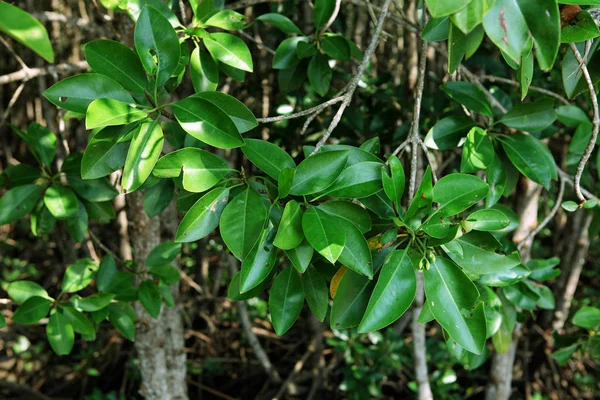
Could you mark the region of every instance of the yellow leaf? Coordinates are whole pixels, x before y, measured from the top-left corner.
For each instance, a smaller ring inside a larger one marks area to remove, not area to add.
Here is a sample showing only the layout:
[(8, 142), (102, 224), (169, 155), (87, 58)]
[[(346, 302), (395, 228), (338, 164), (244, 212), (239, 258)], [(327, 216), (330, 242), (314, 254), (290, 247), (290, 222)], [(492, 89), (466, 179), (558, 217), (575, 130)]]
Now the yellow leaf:
[(348, 269), (346, 266), (342, 265), (338, 270), (335, 275), (334, 275), (330, 284), (330, 295), (332, 299), (334, 299), (340, 282), (344, 275)]

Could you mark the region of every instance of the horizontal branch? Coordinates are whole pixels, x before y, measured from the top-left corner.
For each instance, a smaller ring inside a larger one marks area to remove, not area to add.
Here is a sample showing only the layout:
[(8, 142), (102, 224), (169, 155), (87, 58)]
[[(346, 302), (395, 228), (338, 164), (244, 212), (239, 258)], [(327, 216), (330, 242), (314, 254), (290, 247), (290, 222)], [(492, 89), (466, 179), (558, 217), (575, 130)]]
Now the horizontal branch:
[(295, 113), (287, 115), (283, 115), (274, 117), (258, 118), (257, 121), (261, 123), (268, 123), (297, 118), (313, 114), (320, 111), (325, 108), (337, 103), (341, 102), (346, 97), (342, 96), (338, 96), (325, 102), (318, 105), (302, 111)]
[[(520, 83), (514, 80), (499, 77), (491, 75), (481, 75), (480, 79), (484, 81), (488, 81), (494, 83), (502, 83), (517, 87), (520, 87)], [(529, 90), (544, 94), (548, 96), (552, 97), (560, 101), (566, 105), (572, 104), (564, 97), (556, 93), (546, 89), (535, 86), (530, 85)]]
[(0, 77), (0, 86), (19, 81), (26, 81), (39, 76), (52, 75), (62, 73), (68, 73), (77, 72), (89, 69), (89, 64), (85, 61), (80, 61), (75, 63), (66, 63), (40, 68), (36, 68), (22, 69), (18, 71), (1, 76)]

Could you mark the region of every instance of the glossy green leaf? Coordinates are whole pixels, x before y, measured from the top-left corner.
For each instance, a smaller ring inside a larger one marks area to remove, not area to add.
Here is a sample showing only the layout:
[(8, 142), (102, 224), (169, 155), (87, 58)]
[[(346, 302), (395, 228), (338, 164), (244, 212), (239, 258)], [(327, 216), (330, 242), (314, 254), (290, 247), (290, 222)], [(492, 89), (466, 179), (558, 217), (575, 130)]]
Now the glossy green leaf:
[(351, 57), (351, 50), (348, 42), (344, 36), (337, 34), (330, 34), (328, 33), (322, 38), (321, 43), (321, 47), (325, 54), (334, 59), (339, 60), (345, 61), (349, 61)]
[(316, 268), (311, 265), (301, 277), (302, 286), (306, 300), (313, 314), (323, 323), (327, 313), (329, 298), (327, 285), (322, 275), (318, 272)]
[(531, 274), (529, 276), (530, 279), (541, 281), (547, 280), (555, 278), (561, 274), (561, 270), (555, 267), (559, 265), (560, 261), (559, 257), (553, 257), (548, 259), (533, 259), (527, 262), (526, 266), (531, 270)]
[(409, 308), (413, 301), (416, 293), (416, 275), (411, 261), (406, 250), (396, 250), (389, 256), (384, 264), (368, 304), (367, 309), (359, 326), (359, 332), (369, 332), (381, 329), (391, 324), (396, 320)]
[(456, 13), (450, 16), (450, 19), (456, 27), (458, 27), (464, 34), (468, 34), (477, 26), (482, 22), (484, 16), (494, 4), (495, 0), (471, 0), (466, 6)]
[(245, 139), (245, 144), (241, 149), (245, 156), (257, 167), (273, 178), (277, 180), (282, 170), (286, 168), (295, 168), (296, 165), (291, 156), (278, 146), (267, 141), (256, 139)]
[(569, 212), (573, 212), (579, 209), (579, 205), (576, 202), (572, 201), (566, 201), (561, 204), (561, 207), (565, 210)]
[(468, 4), (472, 0), (457, 0), (453, 1), (441, 0), (427, 0), (426, 2), (429, 11), (432, 17), (437, 18), (453, 14), (459, 11)]
[(474, 231), (462, 236), (456, 240), (457, 244), (462, 248), (462, 254), (457, 254), (456, 252), (450, 251), (450, 247), (444, 246), (444, 248), (453, 261), (465, 270), (471, 273), (480, 275), (485, 274), (500, 273), (508, 271), (520, 264), (520, 260), (502, 255), (495, 252), (498, 248), (498, 243), (491, 234), (484, 232), (478, 232)]
[(160, 156), (163, 146), (164, 139), (163, 132), (157, 120), (149, 123), (143, 123), (135, 133), (128, 151), (123, 171), (122, 184), (124, 190), (130, 192), (139, 188), (151, 174)]
[(484, 198), (487, 194), (489, 190), (489, 186), (483, 181), (475, 176), (463, 174), (450, 174), (440, 179), (433, 188), (433, 200), (441, 205), (436, 211), (435, 215), (438, 217), (445, 217), (457, 214), (470, 207)]
[(499, 327), (492, 337), (492, 341), (497, 352), (502, 353), (508, 349), (512, 341), (512, 333), (516, 323), (517, 315), (517, 310), (505, 297), (501, 292), (498, 296), (502, 303), (501, 314), (501, 322)]
[(577, 311), (573, 317), (572, 321), (574, 325), (584, 328), (589, 329), (595, 328), (600, 325), (600, 309), (594, 307), (584, 306)]
[(242, 102), (228, 94), (219, 92), (205, 92), (193, 95), (192, 98), (199, 98), (208, 101), (220, 109), (231, 118), (237, 129), (241, 133), (249, 131), (258, 126), (258, 122), (253, 114)]
[(334, 217), (340, 218), (352, 224), (363, 234), (371, 230), (371, 218), (367, 210), (360, 206), (349, 201), (342, 201), (335, 200), (320, 204), (318, 208), (324, 211)]
[(30, 184), (15, 187), (6, 192), (0, 199), (0, 225), (11, 223), (21, 218), (33, 209), (41, 195), (43, 188), (37, 185)]
[(361, 162), (353, 165), (343, 170), (334, 183), (327, 187), (326, 195), (331, 197), (348, 198), (361, 198), (370, 196), (378, 192), (382, 189), (382, 164), (377, 162)]
[(62, 186), (51, 186), (46, 191), (44, 195), (44, 203), (53, 216), (58, 219), (63, 219), (72, 218), (76, 216), (78, 212), (78, 200), (74, 192), (69, 188)]
[(579, 347), (578, 342), (569, 346), (559, 349), (551, 354), (551, 356), (560, 366), (564, 366), (571, 359), (572, 355), (576, 352)]
[(16, 303), (21, 304), (28, 300), (29, 298), (34, 297), (41, 297), (51, 299), (46, 291), (43, 287), (36, 283), (31, 281), (22, 280), (18, 281), (12, 282), (6, 286), (6, 291), (11, 299)]
[(159, 183), (144, 192), (144, 199), (143, 203), (146, 214), (152, 219), (166, 209), (173, 199), (174, 189), (175, 185), (171, 179), (161, 179)]
[(558, 107), (555, 111), (557, 115), (557, 120), (563, 124), (569, 127), (577, 127), (583, 123), (591, 123), (585, 111), (579, 107), (575, 105), (565, 105)]
[(72, 111), (85, 115), (88, 106), (93, 100), (101, 98), (108, 98), (127, 103), (134, 103), (131, 95), (122, 88), (117, 82), (110, 78), (103, 75), (89, 73), (91, 74), (81, 74), (70, 77), (60, 81), (43, 92), (44, 97), (57, 106)]
[(329, 90), (333, 73), (331, 68), (329, 65), (327, 57), (321, 54), (317, 54), (311, 58), (308, 67), (308, 78), (311, 85), (320, 96), (325, 96)]
[(89, 220), (88, 214), (86, 208), (82, 201), (78, 201), (78, 211), (77, 216), (69, 219), (65, 221), (68, 233), (75, 242), (81, 243), (85, 239), (85, 235), (88, 230)]
[(281, 199), (283, 199), (287, 197), (292, 186), (295, 175), (295, 168), (286, 167), (281, 170), (278, 177), (278, 194)]
[(467, 37), (456, 25), (452, 23), (449, 25), (448, 42), (448, 63), (447, 65), (449, 74), (453, 74), (455, 72), (465, 56), (467, 44)]
[(313, 21), (316, 29), (319, 29), (325, 25), (329, 20), (333, 14), (336, 7), (336, 0), (315, 0), (314, 4), (313, 13)]
[(138, 126), (134, 124), (120, 127), (108, 127), (101, 130), (92, 136), (83, 154), (81, 165), (81, 176), (85, 179), (95, 179), (103, 177), (123, 167), (129, 146), (129, 140), (133, 134), (133, 130)]
[(238, 69), (249, 72), (253, 72), (253, 64), (250, 52), (243, 40), (231, 34), (218, 32), (220, 33), (212, 33), (203, 38), (203, 42), (214, 59), (218, 60), (223, 63)]
[(486, 204), (485, 205), (487, 209), (497, 203), (503, 194), (506, 187), (507, 177), (504, 162), (496, 153), (493, 160), (488, 166), (486, 170), (486, 181), (491, 186), (485, 200)]
[(153, 280), (145, 280), (139, 284), (139, 299), (144, 308), (152, 317), (157, 318), (160, 313), (161, 307), (161, 295), (157, 285), (155, 284)]
[(138, 121), (147, 117), (147, 112), (132, 105), (108, 98), (101, 98), (93, 101), (88, 107), (86, 114), (86, 129), (91, 129), (101, 127), (117, 125), (123, 125)]
[(269, 308), (274, 329), (277, 335), (282, 336), (288, 331), (295, 322), (301, 312), (304, 302), (304, 294), (301, 281), (296, 271), (292, 268), (288, 267), (278, 274), (272, 285), (269, 297)]
[(491, 117), (493, 116), (490, 103), (484, 92), (474, 84), (468, 82), (458, 81), (451, 81), (442, 85), (441, 88), (444, 92), (454, 100), (477, 113)]
[(168, 285), (172, 285), (177, 283), (180, 279), (180, 274), (178, 270), (174, 267), (170, 265), (161, 265), (157, 266), (153, 266), (147, 271), (152, 275), (160, 279), (164, 284)]
[(150, 267), (156, 267), (164, 265), (169, 264), (174, 261), (181, 251), (181, 245), (182, 244), (168, 241), (160, 244), (152, 249), (148, 255), (145, 264)]
[(209, 189), (219, 182), (230, 170), (226, 162), (221, 158), (213, 154), (203, 150), (195, 148), (185, 148), (170, 153), (161, 158), (157, 163), (152, 173), (156, 176), (164, 178), (171, 178), (178, 177), (183, 170), (183, 187), (190, 192), (202, 192)]
[(38, 161), (42, 164), (51, 167), (56, 153), (56, 144), (57, 142), (56, 135), (47, 128), (37, 123), (31, 123), (28, 128), (26, 134), (13, 127), (13, 129), (27, 144)]
[(292, 187), (289, 194), (296, 195), (306, 195), (316, 193), (322, 191), (332, 185), (340, 175), (346, 164), (348, 157), (348, 153), (344, 151), (330, 151), (326, 152), (320, 152), (307, 158), (302, 162), (297, 167)]
[(339, 257), (339, 261), (350, 269), (371, 279), (373, 278), (373, 263), (369, 246), (364, 236), (355, 225), (343, 219), (332, 217), (332, 221), (334, 224), (333, 229), (340, 231), (345, 235), (345, 241), (343, 250)]
[(127, 339), (134, 342), (135, 336), (135, 327), (134, 323), (135, 319), (135, 312), (129, 304), (122, 302), (118, 302), (109, 304), (109, 320), (118, 331)]
[(593, 39), (600, 36), (600, 30), (590, 13), (584, 10), (579, 12), (573, 21), (570, 21), (562, 27), (561, 36), (561, 43), (575, 43)]
[(382, 171), (382, 182), (384, 191), (390, 200), (391, 200), (399, 207), (401, 203), (402, 196), (404, 192), (405, 182), (405, 174), (401, 161), (395, 156), (393, 155), (387, 160), (390, 167), (390, 175), (386, 171)]
[(256, 287), (244, 293), (240, 293), (240, 277), (241, 273), (237, 272), (232, 279), (228, 288), (228, 298), (235, 301), (242, 301), (250, 299), (256, 297), (262, 293), (269, 285), (274, 275), (274, 270), (272, 270), (270, 275), (265, 279)]
[(270, 275), (276, 261), (277, 251), (273, 244), (275, 233), (274, 229), (269, 227), (261, 231), (258, 239), (246, 257), (242, 260), (239, 289), (239, 293), (243, 294), (253, 289), (258, 286)]
[(59, 312), (54, 312), (50, 317), (46, 329), (46, 333), (50, 344), (54, 352), (58, 355), (66, 355), (71, 352), (74, 344), (74, 330), (68, 319)]
[(173, 107), (174, 114), (183, 129), (194, 137), (210, 145), (221, 148), (233, 148), (243, 146), (244, 142), (236, 126), (232, 120), (223, 110), (212, 103), (200, 97), (189, 97), (174, 104)]
[(12, 317), (12, 320), (17, 323), (26, 325), (36, 323), (47, 315), (51, 306), (51, 301), (45, 297), (33, 296), (28, 299), (16, 309)]
[(210, 234), (218, 225), (222, 213), (228, 201), (229, 195), (229, 188), (216, 188), (206, 194), (195, 203), (189, 210), (183, 218), (178, 228), (175, 238), (176, 242), (190, 242), (198, 240)]
[(312, 247), (316, 250), (331, 263), (335, 263), (343, 251), (346, 240), (346, 234), (344, 230), (339, 228), (339, 223), (336, 224), (335, 219), (325, 212), (315, 207), (311, 207), (305, 211), (302, 220), (302, 226), (305, 237)]
[(83, 311), (90, 312), (97, 311), (106, 307), (110, 304), (115, 295), (111, 293), (98, 293), (85, 297), (76, 296), (70, 299), (74, 307)]
[(197, 93), (216, 90), (219, 82), (219, 73), (218, 66), (210, 54), (196, 46), (191, 55), (190, 62), (190, 74), (193, 86)]
[(105, 292), (110, 286), (112, 280), (116, 273), (116, 264), (114, 258), (111, 254), (106, 254), (102, 259), (100, 263), (99, 268), (96, 275), (96, 283), (97, 289), (101, 292)]
[(473, 121), (469, 118), (464, 116), (450, 116), (439, 120), (429, 131), (424, 141), (427, 146), (433, 149), (442, 150), (447, 150), (457, 147), (459, 143), (475, 125)]
[(64, 274), (62, 284), (62, 293), (72, 293), (83, 289), (89, 285), (94, 277), (95, 273), (99, 267), (92, 259), (84, 258), (76, 261), (67, 268)]
[(91, 322), (83, 313), (79, 311), (69, 304), (63, 302), (60, 306), (61, 314), (66, 318), (66, 322), (71, 325), (73, 330), (78, 333), (82, 335), (93, 335), (95, 331), (94, 327)]
[(265, 206), (260, 196), (249, 187), (231, 200), (222, 213), (220, 221), (220, 228), (221, 236), (228, 248), (238, 259), (243, 260), (250, 252), (258, 240), (263, 229), (264, 224), (267, 218), (267, 214)]
[(467, 137), (463, 147), (461, 166), (460, 171), (466, 173), (473, 173), (486, 168), (491, 164), (496, 156), (492, 142), (488, 136), (486, 131), (478, 127), (472, 128)]
[(483, 351), (486, 339), (486, 322), (483, 302), (475, 307), (479, 294), (475, 286), (458, 267), (449, 260), (438, 256), (435, 261), (431, 263), (430, 269), (424, 271), (424, 284), (427, 302), (433, 315), (440, 324), (456, 342), (472, 353), (479, 354)]
[(290, 200), (286, 205), (284, 209), (282, 218), (274, 240), (274, 245), (279, 248), (285, 250), (290, 250), (298, 246), (304, 238), (304, 234), (302, 230), (302, 217), (303, 213), (298, 203), (294, 200)]
[(540, 296), (527, 285), (523, 283), (526, 281), (522, 281), (511, 285), (504, 286), (502, 290), (507, 299), (518, 308), (532, 311), (536, 309), (538, 300), (540, 299)]
[(142, 10), (137, 20), (134, 33), (134, 37), (135, 47), (144, 68), (149, 75), (156, 76), (156, 83), (159, 85), (166, 83), (175, 71), (179, 62), (180, 54), (179, 40), (175, 31), (166, 17), (155, 8), (150, 6), (145, 6)]
[(207, 26), (216, 27), (226, 30), (236, 30), (245, 28), (247, 24), (244, 15), (232, 10), (220, 10), (209, 18), (208, 18), (204, 24)]
[(287, 256), (294, 266), (299, 272), (304, 273), (308, 267), (312, 259), (314, 253), (314, 249), (308, 242), (305, 238), (298, 246), (290, 250), (286, 250), (285, 252)]
[[(424, 215), (428, 214), (431, 209), (433, 198), (433, 188), (432, 173), (430, 167), (428, 167), (423, 176), (421, 182), (409, 207), (405, 215), (404, 220), (408, 223), (411, 228), (417, 228), (420, 224), (421, 220)], [(416, 222), (412, 222), (413, 218)]]
[(557, 167), (553, 157), (548, 148), (537, 139), (530, 135), (518, 134), (516, 135), (502, 135), (498, 136), (503, 148), (513, 165), (524, 175), (535, 182), (542, 184), (545, 188), (549, 189), (551, 180), (557, 179), (558, 176)]
[(273, 63), (272, 65), (273, 69), (285, 69), (292, 68), (299, 64), (300, 60), (297, 54), (297, 47), (300, 42), (306, 42), (308, 41), (307, 37), (301, 36), (295, 36), (286, 39), (280, 43), (280, 44), (277, 48), (273, 58)]
[(557, 116), (556, 112), (554, 110), (554, 102), (552, 99), (544, 98), (532, 103), (522, 103), (517, 105), (508, 112), (500, 121), (502, 123), (512, 128), (529, 132), (535, 132), (540, 131), (548, 127), (556, 120)]
[[(580, 67), (579, 62), (574, 55), (572, 51), (566, 51), (562, 63), (562, 78), (564, 87), (568, 98), (573, 98), (582, 93), (588, 93), (588, 87)], [(585, 58), (585, 43), (579, 43), (575, 44), (579, 52), (586, 62), (593, 83), (596, 84), (600, 79), (600, 69), (596, 68), (600, 59), (600, 53), (596, 51), (600, 41), (594, 40), (589, 51), (587, 58)]]
[(144, 69), (137, 54), (127, 46), (117, 41), (101, 39), (89, 42), (85, 45), (84, 50), (86, 59), (90, 66), (95, 72), (106, 76), (116, 81), (124, 88), (136, 94), (143, 95), (148, 82)]
[(344, 329), (353, 327), (359, 325), (366, 309), (372, 292), (375, 285), (375, 280), (371, 280), (349, 269), (342, 277), (336, 292), (331, 311), (330, 320), (331, 329)]
[(289, 35), (296, 34), (302, 35), (302, 31), (287, 17), (281, 14), (277, 13), (266, 13), (256, 18), (256, 20), (263, 22), (272, 24), (284, 33)]
[(509, 218), (505, 214), (498, 210), (492, 209), (483, 209), (474, 212), (467, 217), (465, 225), (473, 230), (484, 231), (496, 231), (501, 230), (509, 226), (510, 222)]
[(7, 34), (13, 38), (31, 49), (50, 63), (54, 62), (54, 53), (46, 29), (40, 22), (27, 12), (15, 6), (5, 2), (0, 2), (0, 32)]
[(439, 18), (431, 18), (427, 23), (423, 29), (421, 33), (421, 37), (426, 41), (433, 42), (445, 40), (448, 38), (449, 26), (450, 21), (448, 17), (444, 16)]
[(40, 169), (26, 164), (16, 164), (18, 165), (8, 166), (0, 175), (0, 182), (3, 186), (5, 185), (9, 189), (28, 184), (33, 184), (41, 175)]

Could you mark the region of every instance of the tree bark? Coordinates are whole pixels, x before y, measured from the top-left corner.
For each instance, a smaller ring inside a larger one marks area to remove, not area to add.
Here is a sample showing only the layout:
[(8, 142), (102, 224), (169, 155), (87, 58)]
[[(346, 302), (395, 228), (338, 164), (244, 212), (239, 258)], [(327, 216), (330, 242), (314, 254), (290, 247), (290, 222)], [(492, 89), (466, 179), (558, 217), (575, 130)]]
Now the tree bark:
[(423, 275), (421, 271), (417, 271), (417, 289), (414, 306), (412, 312), (413, 349), (413, 353), (415, 368), (415, 374), (418, 387), (418, 400), (429, 400), (433, 399), (428, 376), (426, 353), (426, 337), (425, 326), (419, 323), (418, 319), (424, 304), (424, 286)]
[[(184, 335), (182, 319), (177, 304), (177, 299), (174, 295), (177, 306), (170, 308), (163, 306), (159, 316), (155, 319), (146, 312), (142, 305), (138, 302), (135, 306), (138, 317), (136, 328), (136, 336), (135, 345), (139, 358), (139, 367), (142, 377), (142, 383), (139, 393), (149, 400), (187, 400), (186, 369), (186, 356), (184, 346)], [(143, 193), (138, 191), (127, 195), (129, 228), (134, 260), (139, 266), (143, 266), (150, 251), (161, 242), (161, 226), (159, 217), (149, 219), (143, 207)], [(174, 288), (174, 294), (178, 293), (178, 288)], [(165, 227), (169, 230), (167, 223)]]

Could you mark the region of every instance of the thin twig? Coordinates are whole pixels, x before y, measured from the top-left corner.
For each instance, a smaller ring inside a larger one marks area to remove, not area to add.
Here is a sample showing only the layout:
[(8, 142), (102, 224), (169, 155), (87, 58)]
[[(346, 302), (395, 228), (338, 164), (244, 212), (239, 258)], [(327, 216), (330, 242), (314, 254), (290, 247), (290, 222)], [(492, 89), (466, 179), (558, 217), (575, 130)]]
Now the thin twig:
[(0, 86), (13, 82), (20, 81), (26, 81), (36, 77), (48, 75), (54, 75), (60, 73), (78, 72), (89, 68), (89, 64), (85, 61), (80, 61), (73, 63), (65, 63), (54, 66), (49, 66), (41, 68), (36, 68), (22, 69), (18, 71), (0, 76)]
[(276, 400), (281, 399), (288, 387), (293, 381), (299, 372), (303, 369), (304, 365), (315, 350), (316, 347), (314, 341), (312, 341), (307, 350), (301, 359), (296, 362), (292, 371), (283, 383), (281, 387), (277, 393), (271, 400)]
[(9, 102), (4, 112), (0, 121), (0, 129), (4, 124), (5, 122), (8, 117), (10, 111), (20, 96), (24, 88), (25, 84), (23, 81), (18, 87), (9, 101)]
[(283, 115), (274, 117), (258, 118), (257, 117), (257, 121), (261, 123), (267, 123), (274, 122), (302, 117), (308, 115), (318, 112), (332, 105), (340, 102), (344, 100), (344, 96), (339, 96), (318, 105), (302, 111), (295, 113), (287, 115)]
[(392, 0), (386, 0), (381, 8), (381, 13), (376, 27), (368, 47), (364, 54), (363, 59), (358, 68), (357, 72), (348, 85), (348, 89), (344, 95), (343, 101), (322, 138), (320, 139), (311, 154), (316, 154), (327, 141), (333, 131), (339, 123), (346, 107), (350, 104), (353, 95), (369, 62), (371, 57), (377, 46), (391, 1)]
[(532, 231), (518, 244), (517, 248), (519, 252), (526, 243), (530, 243), (537, 234), (552, 220), (560, 208), (562, 201), (564, 193), (565, 184), (565, 180), (561, 177), (559, 177), (559, 192), (556, 199), (555, 203), (552, 209), (548, 215), (544, 219), (536, 228), (536, 229)]
[[(495, 83), (502, 83), (517, 87), (520, 87), (521, 84), (517, 81), (505, 78), (493, 76), (494, 75), (481, 75), (480, 78), (481, 80), (490, 82)], [(530, 85), (529, 90), (544, 94), (554, 98), (566, 105), (572, 104), (564, 97), (556, 93), (546, 89), (539, 87)]]
[(580, 67), (587, 84), (592, 104), (593, 114), (593, 127), (591, 137), (589, 142), (578, 164), (574, 180), (574, 188), (577, 196), (581, 203), (585, 202), (586, 199), (581, 190), (581, 179), (586, 165), (593, 151), (597, 140), (600, 123), (600, 119), (598, 101), (593, 82), (586, 64), (574, 43), (571, 43), (570, 47), (571, 47), (573, 53), (580, 64)]
[(262, 48), (268, 52), (273, 55), (275, 55), (276, 51), (266, 45), (261, 41), (256, 39), (242, 30), (238, 30), (237, 33), (256, 44), (257, 46)]
[[(567, 173), (561, 169), (558, 169), (558, 173), (560, 178), (561, 178), (568, 184), (573, 187), (574, 187), (574, 182), (571, 176)], [(600, 203), (600, 198), (596, 196), (592, 193), (582, 187), (581, 190), (582, 192), (587, 198), (595, 200), (599, 205)]]
[(321, 29), (320, 31), (322, 32), (326, 32), (333, 23), (337, 17), (340, 9), (341, 1), (342, 0), (336, 0), (335, 3), (335, 7), (332, 14), (329, 19), (326, 23)]
[(107, 253), (113, 256), (117, 261), (122, 262), (124, 261), (106, 246), (102, 242), (93, 232), (92, 230), (88, 230), (89, 235), (92, 240), (97, 243), (100, 248)]

